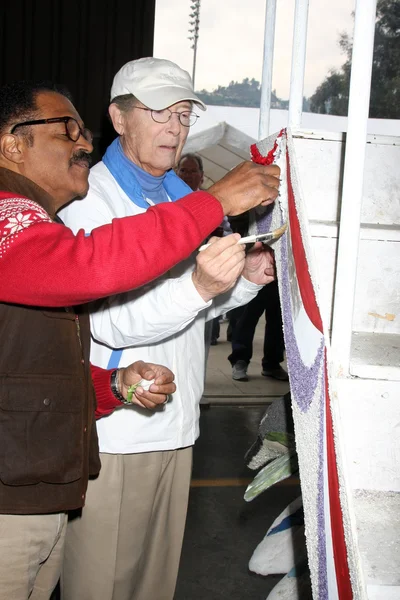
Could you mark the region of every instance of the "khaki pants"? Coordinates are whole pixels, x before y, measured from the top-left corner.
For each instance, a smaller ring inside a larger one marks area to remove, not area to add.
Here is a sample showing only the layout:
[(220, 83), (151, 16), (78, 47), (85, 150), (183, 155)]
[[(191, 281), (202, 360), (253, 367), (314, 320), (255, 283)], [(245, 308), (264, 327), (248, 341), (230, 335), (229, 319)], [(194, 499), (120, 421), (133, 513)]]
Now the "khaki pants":
[(65, 513), (59, 514), (31, 515), (0, 515), (0, 600), (49, 600), (60, 576), (63, 557), (67, 518)]
[(171, 451), (121, 455), (101, 454), (102, 469), (98, 478), (90, 481), (82, 516), (68, 522), (64, 567), (62, 580), (63, 600), (173, 600), (186, 518), (192, 463), (192, 447)]

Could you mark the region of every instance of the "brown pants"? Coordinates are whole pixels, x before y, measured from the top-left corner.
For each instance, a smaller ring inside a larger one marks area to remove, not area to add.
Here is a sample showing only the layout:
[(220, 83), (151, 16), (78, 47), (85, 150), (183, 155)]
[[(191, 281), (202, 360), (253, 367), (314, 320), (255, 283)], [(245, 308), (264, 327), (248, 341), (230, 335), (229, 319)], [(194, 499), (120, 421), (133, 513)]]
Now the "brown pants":
[(102, 469), (99, 477), (89, 483), (85, 506), (81, 517), (68, 522), (64, 567), (62, 580), (63, 600), (173, 600), (185, 525), (192, 464), (192, 447), (179, 450), (122, 455), (101, 454)]
[(65, 513), (59, 514), (31, 515), (0, 515), (0, 600), (44, 600), (49, 600), (60, 576), (63, 556), (67, 517)]

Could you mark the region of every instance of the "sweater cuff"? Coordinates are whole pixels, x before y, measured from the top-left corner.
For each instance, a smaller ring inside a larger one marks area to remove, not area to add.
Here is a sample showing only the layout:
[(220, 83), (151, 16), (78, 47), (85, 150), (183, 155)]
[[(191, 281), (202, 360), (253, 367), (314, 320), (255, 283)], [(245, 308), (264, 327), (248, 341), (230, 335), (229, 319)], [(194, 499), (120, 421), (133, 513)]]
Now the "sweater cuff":
[(96, 419), (109, 415), (117, 408), (122, 406), (121, 402), (117, 400), (111, 390), (110, 383), (111, 374), (115, 369), (106, 370), (91, 364), (91, 373), (95, 391), (96, 401), (96, 406), (95, 415)]
[(224, 217), (224, 213), (221, 203), (216, 198), (206, 191), (197, 191), (189, 194), (183, 198), (177, 201), (183, 205), (188, 204), (190, 209), (191, 214), (195, 217), (198, 225), (201, 229), (205, 238), (217, 227), (220, 225)]

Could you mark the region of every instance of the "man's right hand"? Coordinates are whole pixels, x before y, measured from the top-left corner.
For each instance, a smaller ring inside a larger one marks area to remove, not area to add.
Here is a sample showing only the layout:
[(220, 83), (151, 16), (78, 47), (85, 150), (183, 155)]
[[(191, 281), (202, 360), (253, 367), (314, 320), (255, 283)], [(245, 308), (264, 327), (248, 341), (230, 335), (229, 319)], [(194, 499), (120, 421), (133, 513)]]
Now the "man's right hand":
[(208, 248), (198, 254), (196, 258), (196, 267), (193, 273), (192, 278), (195, 287), (205, 302), (207, 302), (222, 293), (226, 292), (234, 286), (244, 267), (245, 261), (245, 253), (244, 246), (237, 243), (240, 238), (240, 234), (233, 234), (220, 238), (214, 237), (210, 239)]
[(216, 183), (211, 186), (207, 191), (220, 201), (224, 211), (224, 214), (232, 216), (241, 214), (259, 205), (267, 205), (273, 203), (278, 196), (280, 169), (277, 165), (261, 165), (246, 161), (236, 167)]

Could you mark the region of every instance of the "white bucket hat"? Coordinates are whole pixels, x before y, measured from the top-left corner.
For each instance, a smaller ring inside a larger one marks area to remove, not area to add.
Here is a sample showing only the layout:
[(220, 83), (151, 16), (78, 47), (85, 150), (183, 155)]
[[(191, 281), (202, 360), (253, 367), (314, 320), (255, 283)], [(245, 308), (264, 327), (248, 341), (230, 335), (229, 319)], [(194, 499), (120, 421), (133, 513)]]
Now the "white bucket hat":
[(118, 71), (114, 78), (111, 90), (111, 101), (119, 95), (132, 94), (147, 107), (154, 110), (162, 110), (178, 102), (185, 100), (193, 101), (201, 110), (206, 110), (206, 106), (194, 93), (192, 81), (189, 73), (170, 61), (151, 57), (147, 57), (128, 62)]

